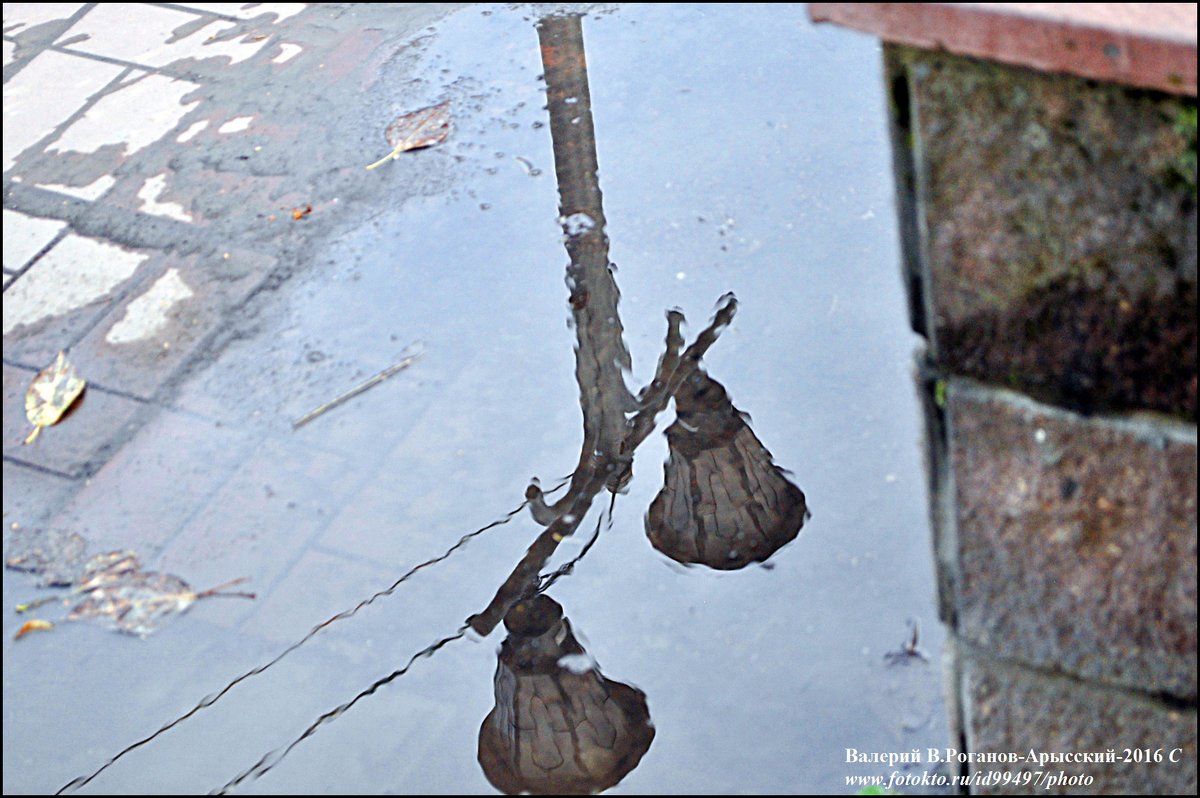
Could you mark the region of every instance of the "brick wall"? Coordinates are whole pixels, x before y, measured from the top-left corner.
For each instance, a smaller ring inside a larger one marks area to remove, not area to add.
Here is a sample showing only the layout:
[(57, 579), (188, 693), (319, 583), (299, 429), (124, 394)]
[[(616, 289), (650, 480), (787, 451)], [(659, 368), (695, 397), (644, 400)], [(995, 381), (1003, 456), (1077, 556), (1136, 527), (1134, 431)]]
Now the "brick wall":
[(1091, 785), (1063, 786), (1067, 792), (1195, 792), (1197, 727), (1196, 416), (1196, 103), (1188, 98), (892, 44), (884, 46), (904, 264), (913, 328), (928, 340), (918, 372), (926, 413), (940, 612), (950, 631), (948, 682), (960, 749), (973, 752), (1070, 752), (1136, 749), (1178, 751), (1179, 762), (1052, 765), (1054, 770), (1093, 776)]

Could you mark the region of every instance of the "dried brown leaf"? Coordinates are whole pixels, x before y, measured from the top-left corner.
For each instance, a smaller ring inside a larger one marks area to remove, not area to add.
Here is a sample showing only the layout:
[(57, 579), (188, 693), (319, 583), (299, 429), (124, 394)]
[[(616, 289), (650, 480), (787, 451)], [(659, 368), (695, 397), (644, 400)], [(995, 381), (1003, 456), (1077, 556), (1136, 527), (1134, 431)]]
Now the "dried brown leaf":
[(189, 607), (198, 597), (188, 584), (176, 576), (151, 572), (133, 572), (123, 574), (119, 581), (99, 585), (88, 590), (88, 595), (69, 612), (68, 620), (92, 619), (100, 621), (122, 632), (145, 636), (155, 631), (162, 620)]
[(399, 117), (390, 124), (384, 133), (388, 142), (395, 149), (382, 159), (366, 167), (370, 170), (398, 157), (402, 152), (428, 147), (440, 143), (448, 137), (450, 130), (450, 100)]
[(155, 631), (163, 620), (186, 609), (197, 600), (218, 595), (254, 598), (254, 594), (238, 593), (220, 593), (223, 589), (244, 580), (239, 580), (197, 593), (182, 579), (174, 575), (151, 572), (132, 571), (122, 573), (117, 580), (89, 589), (87, 596), (74, 607), (67, 616), (67, 620), (97, 620), (119, 631), (144, 637)]

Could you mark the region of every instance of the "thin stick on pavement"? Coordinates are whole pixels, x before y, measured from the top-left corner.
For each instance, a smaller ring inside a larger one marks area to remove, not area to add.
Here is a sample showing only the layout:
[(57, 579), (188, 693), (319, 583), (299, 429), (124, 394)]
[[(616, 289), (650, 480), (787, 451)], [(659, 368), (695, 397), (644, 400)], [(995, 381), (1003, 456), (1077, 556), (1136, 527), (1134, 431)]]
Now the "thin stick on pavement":
[(407, 368), (420, 356), (421, 352), (416, 352), (378, 373), (362, 383), (334, 399), (318, 407), (293, 423), (293, 429), (297, 429), (323, 414)]

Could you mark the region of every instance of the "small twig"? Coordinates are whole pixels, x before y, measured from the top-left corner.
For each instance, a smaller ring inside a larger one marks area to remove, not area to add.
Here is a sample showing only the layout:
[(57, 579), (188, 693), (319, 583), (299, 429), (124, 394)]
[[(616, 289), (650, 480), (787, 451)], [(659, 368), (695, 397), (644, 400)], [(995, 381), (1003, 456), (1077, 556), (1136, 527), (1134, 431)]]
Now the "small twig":
[(919, 646), (920, 626), (919, 620), (909, 619), (908, 624), (911, 630), (909, 639), (903, 642), (898, 650), (887, 652), (884, 656), (885, 660), (892, 665), (915, 658), (928, 662), (929, 658)]
[(197, 599), (219, 596), (226, 597), (239, 597), (251, 599), (256, 599), (256, 593), (236, 592), (219, 592), (228, 588), (242, 583), (248, 581), (248, 577), (242, 577), (195, 594)]
[(378, 373), (359, 385), (334, 399), (320, 406), (293, 423), (293, 429), (297, 429), (321, 415), (382, 382), (410, 366), (420, 356), (419, 352), (406, 357), (398, 363)]
[(15, 609), (16, 613), (23, 613), (31, 611), (46, 604), (60, 600), (61, 596), (48, 596), (31, 602), (17, 605)]

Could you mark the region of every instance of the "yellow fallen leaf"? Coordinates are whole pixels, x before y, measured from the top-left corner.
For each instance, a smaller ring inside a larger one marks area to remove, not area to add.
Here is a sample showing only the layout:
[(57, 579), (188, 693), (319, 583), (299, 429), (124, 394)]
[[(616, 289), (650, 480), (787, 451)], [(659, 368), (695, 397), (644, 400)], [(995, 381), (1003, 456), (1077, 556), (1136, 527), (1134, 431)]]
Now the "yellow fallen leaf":
[(15, 635), (14, 640), (18, 640), (30, 632), (42, 630), (48, 631), (54, 628), (53, 623), (43, 620), (35, 620), (26, 621)]
[(65, 352), (60, 351), (54, 364), (41, 371), (34, 379), (27, 392), (25, 402), (27, 418), (34, 425), (34, 429), (25, 440), (24, 444), (30, 444), (37, 438), (42, 428), (55, 424), (79, 397), (86, 385), (86, 381), (78, 377), (74, 366), (66, 360)]

